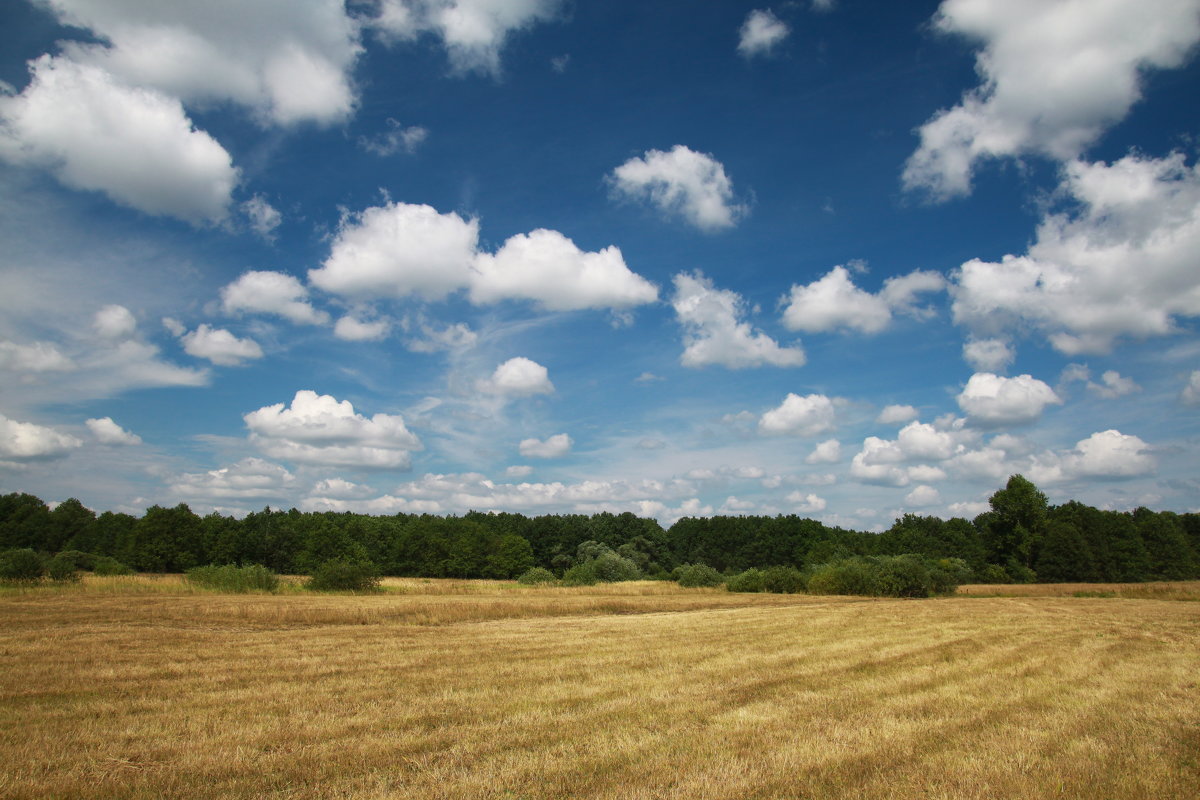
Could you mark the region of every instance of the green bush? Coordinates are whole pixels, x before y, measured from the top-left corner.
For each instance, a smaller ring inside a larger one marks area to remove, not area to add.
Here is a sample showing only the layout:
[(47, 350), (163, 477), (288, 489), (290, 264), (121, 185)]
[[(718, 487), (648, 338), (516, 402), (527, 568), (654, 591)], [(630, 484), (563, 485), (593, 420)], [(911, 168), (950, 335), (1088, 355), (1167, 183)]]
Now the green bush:
[(877, 561), (879, 595), (893, 597), (928, 597), (934, 594), (934, 584), (929, 567), (922, 557), (914, 555), (901, 555), (892, 557), (881, 557)]
[(865, 558), (855, 557), (817, 566), (807, 581), (807, 591), (812, 594), (833, 595), (879, 595), (876, 570)]
[(16, 549), (0, 552), (0, 581), (24, 583), (35, 582), (41, 579), (43, 572), (43, 566), (41, 558), (31, 549)]
[(1004, 568), (995, 564), (987, 564), (978, 576), (979, 581), (985, 584), (1007, 584), (1012, 582), (1012, 578)]
[(919, 554), (905, 554), (897, 556), (855, 557), (821, 565), (815, 568), (806, 587), (811, 594), (827, 594), (902, 597), (928, 597), (938, 594), (951, 594), (959, 586), (955, 572), (942, 567), (936, 562)]
[(113, 558), (106, 556), (97, 556), (94, 561), (93, 568), (94, 575), (104, 576), (127, 575), (133, 574), (134, 570), (127, 565)]
[(525, 585), (535, 585), (556, 583), (557, 579), (551, 571), (542, 567), (532, 567), (521, 574), (517, 579), (518, 583)]
[(380, 578), (377, 567), (371, 562), (337, 558), (323, 562), (315, 569), (306, 585), (308, 589), (315, 591), (352, 591), (359, 592), (378, 591), (380, 587)]
[(63, 582), (78, 582), (80, 578), (75, 559), (67, 553), (60, 553), (47, 561), (44, 567), (46, 575), (52, 580)]
[(763, 570), (764, 591), (775, 593), (799, 593), (805, 591), (807, 582), (802, 572), (794, 567), (788, 566), (774, 566)]
[(686, 564), (676, 568), (672, 574), (681, 587), (714, 587), (723, 584), (726, 579), (717, 570), (702, 563)]
[(726, 582), (726, 589), (731, 592), (752, 593), (764, 592), (765, 584), (763, 571), (756, 568), (751, 568), (729, 578)]
[(75, 550), (66, 550), (58, 553), (55, 558), (66, 560), (73, 565), (75, 570), (93, 571), (97, 557), (93, 554)]
[(599, 582), (599, 579), (595, 573), (594, 566), (594, 560), (589, 560), (575, 565), (567, 569), (563, 576), (562, 582), (564, 586), (578, 586), (593, 585)]
[(636, 580), (641, 577), (641, 572), (635, 562), (610, 551), (599, 555), (591, 561), (592, 570), (599, 582), (618, 582)]
[(218, 566), (210, 565), (190, 569), (184, 574), (187, 580), (203, 587), (227, 592), (240, 593), (255, 591), (275, 592), (279, 586), (279, 578), (269, 569), (259, 565), (248, 565), (244, 567), (233, 565)]

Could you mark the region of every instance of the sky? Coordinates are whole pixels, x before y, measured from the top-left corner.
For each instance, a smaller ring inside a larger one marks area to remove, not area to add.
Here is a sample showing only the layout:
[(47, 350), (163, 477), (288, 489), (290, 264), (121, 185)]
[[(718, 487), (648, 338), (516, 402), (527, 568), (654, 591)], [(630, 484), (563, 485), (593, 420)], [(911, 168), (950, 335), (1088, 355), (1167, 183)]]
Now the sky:
[(1056, 503), (1076, 499), (1102, 508), (1200, 511), (1200, 58), (1200, 0), (809, 0), (783, 3), (553, 0), (229, 0), (14, 0), (0, 6), (0, 490), (136, 514), (155, 504), (240, 515), (266, 507), (374, 513), (635, 513), (662, 521), (716, 514), (797, 514), (842, 527), (881, 531), (903, 514), (975, 517), (1012, 473), (1025, 474)]

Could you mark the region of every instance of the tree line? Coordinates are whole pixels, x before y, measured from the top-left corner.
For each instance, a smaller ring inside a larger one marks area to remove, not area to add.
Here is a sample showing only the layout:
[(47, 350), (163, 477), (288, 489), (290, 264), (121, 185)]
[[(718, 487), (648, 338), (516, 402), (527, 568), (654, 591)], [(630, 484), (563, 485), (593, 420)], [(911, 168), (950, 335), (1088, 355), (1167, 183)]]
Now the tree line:
[(537, 566), (558, 576), (608, 550), (635, 567), (640, 576), (666, 578), (679, 566), (703, 564), (726, 575), (779, 566), (806, 569), (857, 557), (917, 555), (932, 559), (960, 559), (975, 582), (1116, 582), (1200, 579), (1200, 516), (1139, 508), (1132, 512), (1105, 511), (1073, 501), (1055, 506), (1028, 480), (1016, 474), (990, 498), (989, 510), (971, 520), (906, 514), (880, 534), (843, 529), (794, 515), (687, 517), (664, 529), (657, 521), (627, 513), (528, 515), (473, 512), (458, 516), (398, 514), (388, 516), (264, 509), (240, 519), (216, 513), (198, 516), (185, 504), (149, 507), (141, 517), (107, 511), (98, 515), (73, 498), (51, 508), (34, 494), (14, 493), (0, 496), (0, 551), (27, 549), (50, 555), (70, 550), (109, 558), (144, 572), (182, 572), (201, 565), (261, 565), (281, 574), (310, 574), (330, 560), (369, 564), (385, 575), (509, 579)]

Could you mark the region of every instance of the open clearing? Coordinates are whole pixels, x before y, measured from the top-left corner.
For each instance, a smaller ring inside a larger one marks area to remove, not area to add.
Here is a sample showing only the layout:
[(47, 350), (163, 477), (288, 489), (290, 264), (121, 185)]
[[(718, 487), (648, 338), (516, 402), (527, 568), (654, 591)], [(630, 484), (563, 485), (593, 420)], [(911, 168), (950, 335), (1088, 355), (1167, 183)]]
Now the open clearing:
[(139, 577), (0, 593), (0, 796), (8, 798), (1050, 798), (1200, 798), (1200, 602), (1200, 583), (1131, 587), (1032, 587), (1022, 596), (1007, 587), (968, 587), (975, 595), (913, 601), (726, 593), (651, 582), (575, 588), (530, 588), (497, 582), (391, 580), (378, 596), (220, 595), (194, 590), (173, 577)]

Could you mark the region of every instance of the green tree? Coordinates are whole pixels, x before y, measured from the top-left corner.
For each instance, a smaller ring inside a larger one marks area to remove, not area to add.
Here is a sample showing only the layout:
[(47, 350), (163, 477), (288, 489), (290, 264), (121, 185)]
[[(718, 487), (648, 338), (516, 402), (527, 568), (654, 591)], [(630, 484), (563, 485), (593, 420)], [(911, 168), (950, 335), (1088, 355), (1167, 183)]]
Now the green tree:
[(1018, 474), (1010, 477), (1005, 488), (994, 493), (989, 500), (991, 515), (986, 515), (980, 532), (989, 563), (1006, 563), (1011, 560), (1025, 567), (1031, 567), (1035, 560), (1037, 547), (1043, 534), (1048, 510), (1047, 498), (1034, 484)]
[(1063, 521), (1051, 521), (1046, 524), (1045, 532), (1035, 568), (1039, 582), (1062, 582), (1087, 581), (1095, 572), (1092, 554), (1079, 530), (1073, 524)]

